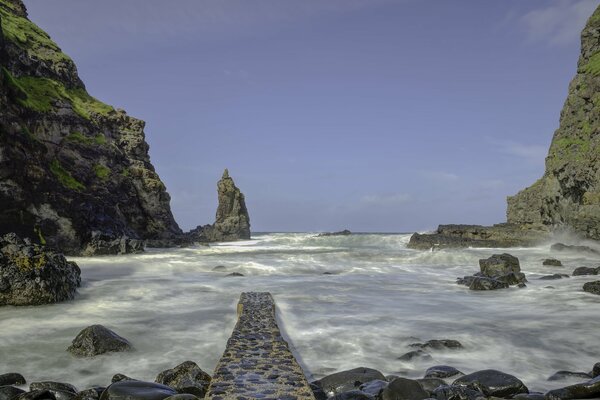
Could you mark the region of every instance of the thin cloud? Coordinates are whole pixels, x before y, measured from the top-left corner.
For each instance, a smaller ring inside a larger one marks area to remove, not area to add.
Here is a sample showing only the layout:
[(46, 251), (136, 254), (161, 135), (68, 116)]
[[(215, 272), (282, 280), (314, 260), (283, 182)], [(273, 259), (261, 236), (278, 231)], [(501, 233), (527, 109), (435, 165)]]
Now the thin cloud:
[(543, 164), (548, 150), (548, 145), (528, 144), (520, 143), (512, 141), (492, 141), (492, 143), (501, 153), (516, 157), (523, 159), (532, 164)]
[(407, 194), (403, 193), (391, 193), (389, 194), (373, 194), (364, 196), (361, 200), (361, 204), (371, 206), (375, 205), (380, 206), (391, 206), (402, 205), (407, 203), (411, 201), (411, 196)]
[(532, 10), (527, 13), (520, 18), (520, 22), (524, 27), (528, 36), (528, 40), (532, 43), (545, 43), (549, 45), (568, 45), (573, 43), (579, 41), (580, 34), (587, 20), (600, 3), (600, 0), (554, 0), (548, 2), (546, 6)]
[(446, 182), (454, 182), (458, 180), (459, 180), (459, 176), (453, 173), (445, 171), (421, 171), (421, 175), (426, 178), (432, 180)]

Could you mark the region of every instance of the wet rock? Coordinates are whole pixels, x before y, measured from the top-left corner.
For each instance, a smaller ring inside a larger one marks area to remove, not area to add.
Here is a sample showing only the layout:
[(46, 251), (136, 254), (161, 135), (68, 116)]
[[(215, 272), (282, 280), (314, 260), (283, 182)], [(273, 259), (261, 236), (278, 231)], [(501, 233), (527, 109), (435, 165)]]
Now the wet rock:
[(573, 385), (547, 392), (545, 396), (545, 400), (562, 400), (581, 399), (599, 397), (600, 395), (600, 376), (586, 382)]
[(200, 399), (198, 397), (191, 394), (185, 393), (181, 393), (183, 394), (178, 394), (167, 397), (165, 400), (196, 400)]
[(175, 390), (167, 386), (158, 383), (138, 381), (122, 381), (111, 384), (102, 394), (99, 400), (162, 400), (166, 398), (178, 394)]
[(509, 287), (509, 284), (498, 280), (493, 278), (483, 277), (474, 277), (469, 286), (469, 290), (491, 290), (504, 289)]
[(572, 378), (580, 378), (586, 380), (588, 380), (593, 377), (588, 373), (582, 372), (576, 372), (568, 371), (560, 370), (562, 371), (558, 371), (547, 379), (549, 381), (554, 381), (567, 379)]
[(585, 267), (578, 267), (573, 271), (572, 275), (575, 276), (594, 275), (598, 275), (599, 272), (599, 268)]
[(71, 346), (66, 350), (78, 357), (91, 357), (102, 354), (112, 352), (120, 352), (134, 350), (128, 341), (109, 329), (101, 325), (91, 325), (80, 332), (73, 341)]
[(352, 234), (351, 230), (345, 229), (344, 230), (336, 232), (327, 232), (318, 234), (317, 237), (340, 236), (348, 236)]
[(451, 339), (433, 339), (435, 340), (430, 340), (424, 343), (414, 343), (409, 346), (412, 347), (417, 347), (421, 349), (433, 349), (437, 350), (454, 349), (452, 350), (458, 349), (462, 349), (463, 347), (459, 341)]
[(551, 250), (554, 251), (561, 252), (565, 251), (579, 253), (600, 254), (598, 251), (588, 246), (567, 245), (562, 243), (556, 243), (551, 246)]
[(244, 274), (238, 272), (234, 272), (229, 274), (225, 275), (228, 277), (244, 277)]
[(583, 290), (586, 292), (597, 295), (600, 295), (600, 281), (595, 281), (591, 282), (588, 282), (583, 285)]
[(370, 395), (374, 397), (379, 397), (384, 388), (390, 383), (388, 381), (380, 380), (374, 380), (363, 384), (359, 386), (359, 390)]
[(17, 373), (7, 373), (5, 374), (1, 374), (0, 377), (0, 386), (17, 385), (22, 385), (26, 384), (26, 380), (25, 379), (21, 374)]
[(501, 372), (496, 370), (488, 369), (469, 374), (459, 378), (453, 382), (453, 386), (461, 386), (480, 391), (487, 396), (504, 397), (511, 397), (520, 393), (528, 393), (529, 391), (522, 381), (512, 375)]
[(143, 240), (135, 239), (125, 235), (116, 235), (99, 231), (92, 231), (88, 240), (81, 253), (82, 256), (120, 255), (125, 254), (133, 254), (145, 252), (144, 251), (145, 244)]
[(201, 398), (205, 396), (206, 392), (211, 381), (211, 376), (202, 370), (200, 368), (197, 364), (191, 361), (187, 361), (171, 369), (162, 372), (157, 376), (155, 382), (166, 385), (174, 389), (179, 393), (191, 394)]
[(600, 363), (596, 363), (593, 367), (592, 373), (592, 377), (595, 378), (599, 376), (600, 376)]
[(550, 258), (546, 259), (541, 263), (545, 266), (555, 266), (559, 267), (563, 265), (561, 261), (557, 259), (553, 258)]
[(30, 390), (33, 391), (39, 390), (60, 391), (69, 392), (77, 395), (78, 391), (76, 387), (70, 384), (66, 383), (47, 381), (43, 382), (32, 382), (30, 385)]
[(403, 361), (413, 361), (417, 360), (422, 361), (428, 361), (432, 360), (432, 359), (431, 355), (426, 352), (422, 350), (414, 350), (416, 351), (411, 351), (397, 358), (398, 360)]
[(13, 386), (7, 385), (5, 386), (0, 386), (0, 400), (10, 400), (15, 397), (24, 393), (25, 393), (25, 391), (21, 389), (20, 389)]
[(531, 392), (527, 394), (519, 394), (513, 397), (513, 399), (518, 400), (544, 400), (544, 394), (539, 392)]
[(483, 393), (477, 390), (471, 388), (459, 386), (451, 386), (447, 385), (445, 386), (441, 386), (435, 389), (432, 396), (438, 400), (474, 400), (481, 397), (486, 397)]
[(93, 387), (79, 392), (75, 398), (75, 400), (98, 400), (100, 397), (102, 393), (106, 388), (104, 387)]
[(326, 376), (318, 381), (313, 382), (316, 386), (321, 387), (326, 394), (330, 396), (356, 389), (365, 383), (375, 380), (385, 380), (384, 376), (380, 371), (368, 368), (361, 367), (353, 369), (339, 372)]
[(551, 274), (553, 275), (548, 275), (540, 277), (539, 279), (542, 280), (555, 280), (565, 278), (569, 278), (569, 275), (567, 274)]
[(418, 381), (399, 377), (391, 382), (390, 382), (386, 388), (382, 391), (381, 398), (384, 400), (421, 400), (429, 398), (429, 393), (425, 391)]
[(40, 391), (35, 391), (25, 392), (18, 395), (11, 400), (56, 400), (56, 398), (53, 393), (47, 390), (38, 390)]
[(368, 394), (359, 390), (353, 390), (351, 391), (345, 392), (337, 394), (328, 398), (328, 400), (374, 400), (374, 396)]
[(213, 270), (212, 271), (218, 272), (216, 271), (226, 271), (227, 269), (226, 267), (222, 265), (218, 265), (211, 269)]
[(416, 380), (429, 395), (433, 395), (434, 392), (438, 387), (447, 385), (447, 384), (444, 380), (437, 378), (421, 378), (423, 379), (418, 379)]
[(28, 240), (23, 240), (14, 233), (10, 233), (0, 237), (0, 305), (12, 305), (19, 306), (48, 304), (73, 299), (77, 288), (80, 284), (80, 270), (76, 263), (67, 261), (63, 255), (55, 252), (43, 246), (33, 244)]
[(437, 365), (439, 366), (434, 366), (427, 369), (425, 373), (425, 378), (439, 378), (443, 379), (457, 376), (458, 375), (465, 375), (460, 371), (454, 367), (443, 365)]
[(323, 388), (313, 382), (309, 384), (310, 388), (311, 389), (316, 400), (327, 400), (328, 396), (323, 389)]
[(495, 254), (488, 258), (479, 260), (480, 270), (483, 275), (491, 278), (503, 276), (512, 273), (516, 273), (520, 272), (520, 264), (518, 258), (506, 253), (501, 254)]
[(466, 276), (462, 278), (458, 277), (456, 283), (460, 285), (470, 286), (473, 281), (478, 277), (474, 275), (470, 275), (472, 276)]
[(123, 381), (133, 381), (138, 380), (130, 377), (128, 377), (128, 376), (123, 374), (118, 373), (112, 376), (111, 383), (113, 383)]

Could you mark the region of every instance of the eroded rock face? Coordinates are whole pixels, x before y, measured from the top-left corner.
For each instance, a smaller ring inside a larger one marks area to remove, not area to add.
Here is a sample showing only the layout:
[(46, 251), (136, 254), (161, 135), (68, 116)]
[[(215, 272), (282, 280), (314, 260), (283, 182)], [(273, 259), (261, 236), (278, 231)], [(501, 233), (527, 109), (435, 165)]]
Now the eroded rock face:
[[(92, 232), (96, 231), (114, 240), (126, 237), (133, 239), (165, 239), (181, 233), (172, 215), (169, 204), (170, 198), (150, 161), (144, 133), (144, 123), (90, 96), (79, 78), (75, 64), (41, 29), (27, 19), (26, 9), (21, 0), (2, 0), (0, 6), (0, 167), (0, 234), (13, 232), (69, 254), (80, 254), (82, 250), (121, 251), (123, 246), (102, 247), (92, 241)], [(124, 246), (125, 250), (136, 248)]]
[(576, 75), (569, 87), (568, 96), (561, 113), (560, 124), (554, 135), (546, 161), (546, 168), (544, 176), (534, 184), (508, 199), (507, 219), (509, 223), (538, 227), (565, 227), (589, 238), (600, 239), (600, 159), (598, 155), (600, 148), (600, 6), (589, 19), (581, 37), (581, 52)]
[(12, 233), (0, 237), (0, 305), (38, 305), (58, 302), (68, 300), (73, 298), (80, 283), (80, 270), (76, 263), (67, 261), (64, 256), (39, 245), (33, 244), (28, 240), (22, 240), (16, 234)]
[(243, 193), (236, 186), (227, 169), (225, 169), (222, 177), (217, 184), (218, 198), (218, 206), (216, 214), (216, 219), (213, 225), (200, 226), (190, 232), (188, 236), (196, 240), (203, 242), (216, 242), (225, 241), (246, 240), (250, 239), (250, 220)]

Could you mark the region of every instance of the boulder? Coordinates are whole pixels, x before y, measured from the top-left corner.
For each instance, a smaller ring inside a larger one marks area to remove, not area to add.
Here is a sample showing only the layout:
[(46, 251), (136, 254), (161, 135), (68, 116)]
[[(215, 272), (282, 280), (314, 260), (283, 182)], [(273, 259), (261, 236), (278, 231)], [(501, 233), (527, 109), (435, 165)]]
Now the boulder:
[(24, 393), (25, 393), (25, 391), (21, 389), (15, 387), (13, 386), (8, 385), (4, 386), (0, 386), (0, 400), (10, 400)]
[(93, 387), (79, 392), (78, 393), (74, 400), (99, 400), (100, 397), (103, 392), (106, 388), (104, 387)]
[(345, 229), (344, 230), (335, 232), (327, 232), (318, 234), (317, 237), (321, 237), (338, 236), (348, 236), (352, 234), (351, 230)]
[(541, 280), (555, 280), (565, 278), (569, 278), (569, 275), (567, 274), (553, 274), (551, 275), (546, 275), (539, 278)]
[(423, 379), (418, 379), (416, 380), (429, 395), (433, 395), (433, 394), (435, 390), (436, 389), (441, 386), (445, 386), (447, 384), (443, 379), (437, 378), (421, 378)]
[(339, 372), (324, 377), (312, 383), (321, 388), (329, 396), (350, 391), (356, 389), (365, 383), (376, 380), (385, 380), (385, 376), (379, 371), (368, 368), (361, 367), (353, 369)]
[(417, 360), (422, 361), (428, 361), (432, 360), (432, 359), (431, 355), (426, 352), (422, 350), (414, 350), (416, 351), (411, 351), (397, 358), (398, 360), (403, 361), (413, 361)]
[(199, 398), (193, 395), (184, 393), (185, 394), (178, 394), (167, 397), (165, 400), (199, 400)]
[(77, 395), (78, 391), (73, 385), (66, 383), (47, 381), (42, 382), (32, 382), (30, 385), (30, 391), (42, 390), (70, 392)]
[(598, 275), (599, 269), (600, 268), (586, 267), (578, 267), (573, 271), (572, 275), (575, 276), (594, 275)]
[(230, 273), (225, 276), (227, 277), (244, 277), (244, 274), (237, 272), (232, 272), (234, 273)]
[(466, 387), (458, 386), (441, 386), (435, 389), (432, 396), (438, 400), (475, 400), (481, 397), (485, 397), (483, 393), (477, 390)]
[(545, 396), (545, 400), (563, 400), (580, 399), (600, 397), (600, 376), (586, 382), (573, 385), (547, 392)]
[(541, 263), (545, 266), (556, 266), (558, 267), (562, 266), (562, 262), (561, 261), (554, 258), (550, 258), (546, 259)]
[(488, 258), (479, 260), (480, 270), (483, 275), (492, 278), (501, 277), (508, 274), (521, 272), (518, 258), (506, 253), (502, 254), (495, 254)]
[(202, 370), (200, 368), (197, 364), (191, 361), (187, 361), (171, 369), (161, 372), (156, 378), (155, 382), (166, 385), (174, 389), (179, 393), (191, 394), (200, 398), (204, 397), (211, 381), (211, 376)]
[(323, 388), (313, 382), (312, 381), (309, 385), (315, 398), (315, 400), (327, 400), (328, 396), (323, 389)]
[(381, 394), (381, 399), (386, 400), (423, 400), (429, 398), (430, 396), (417, 381), (400, 377), (390, 382)]
[(498, 280), (493, 278), (483, 277), (474, 277), (469, 286), (469, 290), (491, 290), (504, 289), (509, 287), (509, 284)]
[(138, 381), (122, 381), (111, 384), (102, 394), (99, 400), (162, 400), (166, 398), (178, 394), (175, 390), (167, 386), (158, 383)]
[(35, 391), (25, 392), (18, 395), (11, 400), (56, 400), (56, 398), (53, 393), (47, 390), (38, 390), (40, 391)]
[(427, 369), (425, 373), (425, 378), (439, 378), (443, 379), (457, 376), (458, 375), (465, 375), (460, 371), (454, 367), (443, 365), (437, 365), (439, 366), (434, 366)]
[(120, 352), (133, 350), (133, 348), (127, 340), (109, 329), (101, 325), (91, 325), (80, 332), (72, 342), (71, 346), (66, 350), (78, 357), (91, 357), (102, 354), (112, 352)]
[(463, 348), (462, 344), (459, 341), (451, 339), (433, 339), (435, 340), (430, 340), (424, 343), (414, 343), (409, 346), (413, 347), (417, 347), (421, 349), (429, 349), (442, 350), (449, 349), (454, 350)]
[(26, 380), (25, 379), (21, 374), (17, 373), (6, 373), (0, 375), (0, 386), (17, 385), (22, 385), (26, 384)]
[(592, 373), (592, 377), (595, 378), (599, 376), (600, 376), (600, 362), (598, 363), (596, 363), (593, 367)]
[(123, 381), (134, 381), (138, 379), (131, 378), (126, 375), (118, 373), (112, 376), (111, 383), (113, 383)]
[(600, 281), (591, 281), (593, 282), (588, 282), (583, 285), (583, 290), (586, 292), (597, 295), (600, 295)]
[(487, 396), (501, 397), (505, 398), (513, 396), (520, 393), (529, 393), (528, 388), (517, 378), (512, 375), (496, 370), (489, 369), (472, 373), (459, 378), (453, 382), (453, 386), (461, 386), (482, 392)]
[(33, 244), (27, 239), (23, 240), (13, 233), (0, 237), (0, 305), (12, 305), (19, 306), (48, 304), (73, 299), (77, 288), (80, 284), (80, 270), (76, 263), (67, 261), (63, 255), (40, 245)]
[(513, 397), (513, 399), (518, 400), (544, 400), (544, 394), (539, 392), (531, 392), (527, 394), (523, 393), (519, 394)]
[(328, 398), (328, 400), (373, 400), (376, 398), (375, 397), (359, 390), (351, 390), (351, 391), (340, 393), (335, 395)]
[(98, 231), (92, 231), (88, 240), (82, 251), (81, 255), (86, 256), (115, 255), (132, 254), (144, 252), (145, 242), (142, 240), (131, 238), (126, 235), (120, 235), (116, 236), (109, 233)]
[(551, 376), (546, 380), (550, 381), (554, 381), (567, 379), (572, 378), (580, 378), (584, 380), (588, 380), (593, 377), (588, 373), (584, 372), (576, 372), (568, 371), (560, 370), (562, 371), (558, 371)]
[(389, 383), (389, 382), (382, 380), (374, 380), (365, 383), (359, 386), (359, 390), (372, 396), (376, 398), (380, 397), (380, 395), (383, 390)]

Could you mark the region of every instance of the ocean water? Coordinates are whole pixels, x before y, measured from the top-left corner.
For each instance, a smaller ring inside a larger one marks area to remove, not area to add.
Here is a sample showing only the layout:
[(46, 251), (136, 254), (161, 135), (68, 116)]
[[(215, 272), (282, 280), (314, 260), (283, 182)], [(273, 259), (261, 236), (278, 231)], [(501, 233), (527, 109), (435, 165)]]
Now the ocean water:
[[(532, 390), (548, 390), (578, 381), (548, 382), (547, 378), (558, 370), (588, 371), (600, 358), (598, 342), (600, 297), (582, 292), (582, 284), (597, 277), (583, 276), (551, 281), (537, 279), (545, 274), (571, 273), (576, 266), (600, 266), (600, 259), (586, 255), (551, 253), (550, 244), (528, 249), (481, 249), (421, 251), (406, 249), (410, 234), (361, 234), (339, 237), (317, 237), (313, 234), (255, 234), (254, 240), (184, 249), (152, 249), (140, 255), (72, 259), (82, 268), (82, 287), (74, 301), (39, 307), (0, 307), (0, 372), (21, 372), (29, 381), (50, 380), (69, 382), (81, 389), (94, 385), (107, 385), (115, 372), (150, 381), (160, 372), (189, 359), (211, 374), (236, 322), (235, 306), (242, 291), (271, 291), (277, 303), (279, 323), (310, 380), (337, 371), (361, 366), (413, 378), (422, 377), (428, 367), (441, 364), (451, 365), (466, 373), (492, 368), (516, 375)], [(529, 282), (527, 287), (477, 293), (455, 283), (457, 277), (478, 272), (478, 259), (506, 251), (518, 257)], [(90, 324), (103, 324), (130, 340), (137, 351), (83, 359), (75, 358), (65, 351), (79, 331)], [(402, 362), (397, 358), (411, 350), (409, 343), (443, 338), (460, 340), (465, 349), (457, 351), (430, 351), (433, 361)], [(542, 260), (552, 255), (562, 260), (565, 267), (542, 266)], [(245, 277), (227, 277), (232, 272), (241, 272)]]

